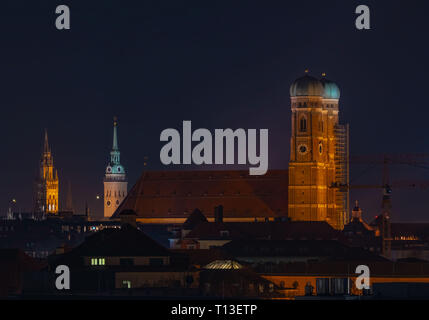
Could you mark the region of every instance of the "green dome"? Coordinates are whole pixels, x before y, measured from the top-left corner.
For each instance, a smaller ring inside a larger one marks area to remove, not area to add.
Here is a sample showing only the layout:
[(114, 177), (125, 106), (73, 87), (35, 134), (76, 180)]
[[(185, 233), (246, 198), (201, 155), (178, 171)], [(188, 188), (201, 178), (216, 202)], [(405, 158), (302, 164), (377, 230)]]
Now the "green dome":
[(302, 77), (295, 80), (292, 84), (290, 88), (290, 97), (305, 96), (324, 96), (324, 88), (321, 82), (317, 79), (307, 74)]
[(323, 87), (323, 98), (328, 99), (339, 99), (340, 97), (340, 90), (336, 83), (327, 79), (323, 77), (320, 81), (322, 83)]

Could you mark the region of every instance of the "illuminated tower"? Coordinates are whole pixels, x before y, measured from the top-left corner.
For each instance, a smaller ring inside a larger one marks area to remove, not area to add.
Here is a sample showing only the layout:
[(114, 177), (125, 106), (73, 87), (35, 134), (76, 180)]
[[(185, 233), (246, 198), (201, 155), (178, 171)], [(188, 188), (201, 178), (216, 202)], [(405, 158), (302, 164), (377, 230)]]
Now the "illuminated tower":
[(306, 75), (294, 81), (290, 88), (292, 118), (292, 127), (289, 169), (288, 214), (292, 221), (325, 221), (337, 229), (342, 229), (347, 220), (348, 214), (348, 167), (347, 163), (348, 151), (348, 126), (340, 126), (338, 117), (339, 111), (338, 106), (340, 95), (339, 87), (333, 82), (323, 78), (319, 80), (309, 75), (307, 70)]
[(106, 169), (104, 183), (104, 218), (110, 218), (115, 211), (123, 200), (127, 194), (127, 185), (126, 176), (124, 168), (120, 163), (120, 152), (118, 147), (117, 130), (117, 120), (115, 116), (114, 120), (113, 137), (113, 145), (112, 150), (110, 153), (110, 161)]
[(52, 155), (49, 147), (48, 140), (48, 135), (45, 129), (45, 135), (43, 151), (40, 163), (39, 171), (36, 183), (35, 206), (35, 212), (45, 214), (58, 214), (58, 209), (59, 183), (57, 170), (54, 168)]

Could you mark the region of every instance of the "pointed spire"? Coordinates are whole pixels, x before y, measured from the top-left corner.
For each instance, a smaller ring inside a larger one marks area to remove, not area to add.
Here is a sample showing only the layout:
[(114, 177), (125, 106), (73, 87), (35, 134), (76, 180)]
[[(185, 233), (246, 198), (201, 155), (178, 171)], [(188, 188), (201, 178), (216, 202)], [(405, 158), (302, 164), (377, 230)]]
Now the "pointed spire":
[(48, 136), (47, 129), (45, 129), (44, 147), (44, 153), (48, 153), (50, 152), (48, 140)]
[(115, 116), (113, 120), (114, 120), (113, 125), (114, 123), (113, 138), (113, 147), (112, 149), (116, 151), (117, 149), (118, 151), (118, 147), (117, 132), (117, 117)]

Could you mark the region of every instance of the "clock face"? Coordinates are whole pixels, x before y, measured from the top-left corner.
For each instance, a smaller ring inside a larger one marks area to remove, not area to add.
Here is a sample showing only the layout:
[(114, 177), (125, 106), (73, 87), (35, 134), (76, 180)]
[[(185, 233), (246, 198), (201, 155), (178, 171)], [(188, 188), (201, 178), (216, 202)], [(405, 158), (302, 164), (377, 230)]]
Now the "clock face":
[(308, 151), (308, 147), (304, 144), (302, 144), (298, 146), (298, 150), (301, 155), (303, 155), (307, 153)]
[(107, 173), (111, 173), (112, 171), (112, 169), (109, 165), (106, 169)]

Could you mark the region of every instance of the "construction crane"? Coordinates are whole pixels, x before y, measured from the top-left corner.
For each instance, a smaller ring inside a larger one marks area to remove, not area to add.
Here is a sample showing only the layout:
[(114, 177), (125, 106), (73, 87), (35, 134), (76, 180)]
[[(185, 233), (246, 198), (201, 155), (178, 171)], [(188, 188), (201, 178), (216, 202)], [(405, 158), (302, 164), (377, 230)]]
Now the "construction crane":
[(380, 231), (382, 238), (382, 254), (389, 258), (391, 254), (391, 213), (392, 206), (391, 202), (392, 188), (423, 188), (425, 189), (429, 187), (429, 181), (399, 181), (391, 183), (389, 175), (389, 165), (408, 165), (416, 167), (429, 169), (429, 154), (423, 153), (419, 153), (415, 154), (390, 154), (350, 156), (350, 164), (370, 164), (369, 168), (379, 165), (383, 165), (383, 170), (382, 183), (379, 185), (360, 185), (349, 183), (348, 185), (334, 184), (331, 187), (348, 192), (352, 189), (379, 188), (383, 189), (383, 194), (381, 208), (381, 219), (382, 221)]

